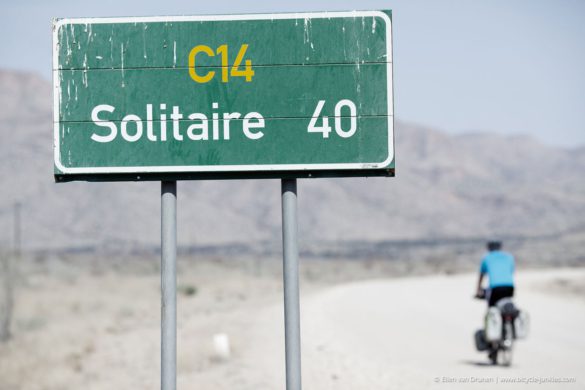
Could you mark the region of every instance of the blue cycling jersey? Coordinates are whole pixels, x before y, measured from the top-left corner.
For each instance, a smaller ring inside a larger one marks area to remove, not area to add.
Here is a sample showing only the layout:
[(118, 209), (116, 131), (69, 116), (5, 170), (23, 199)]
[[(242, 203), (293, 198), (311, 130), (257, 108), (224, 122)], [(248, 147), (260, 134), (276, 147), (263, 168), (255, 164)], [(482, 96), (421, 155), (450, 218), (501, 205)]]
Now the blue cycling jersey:
[(515, 262), (514, 258), (511, 254), (501, 251), (492, 251), (485, 255), (481, 262), (480, 273), (489, 275), (489, 288), (508, 286), (514, 286), (513, 276), (515, 267)]

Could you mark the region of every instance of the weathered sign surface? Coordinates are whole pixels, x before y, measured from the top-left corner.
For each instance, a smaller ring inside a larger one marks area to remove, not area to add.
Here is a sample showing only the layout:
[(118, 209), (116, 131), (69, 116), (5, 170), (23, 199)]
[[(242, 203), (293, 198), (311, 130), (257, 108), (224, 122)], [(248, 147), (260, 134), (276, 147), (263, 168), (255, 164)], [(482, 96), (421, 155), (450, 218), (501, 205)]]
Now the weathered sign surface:
[(390, 11), (351, 12), (212, 16), (64, 19), (54, 21), (53, 75), (54, 79), (54, 164), (56, 180), (157, 180), (165, 178), (280, 177), (394, 175), (391, 25)]

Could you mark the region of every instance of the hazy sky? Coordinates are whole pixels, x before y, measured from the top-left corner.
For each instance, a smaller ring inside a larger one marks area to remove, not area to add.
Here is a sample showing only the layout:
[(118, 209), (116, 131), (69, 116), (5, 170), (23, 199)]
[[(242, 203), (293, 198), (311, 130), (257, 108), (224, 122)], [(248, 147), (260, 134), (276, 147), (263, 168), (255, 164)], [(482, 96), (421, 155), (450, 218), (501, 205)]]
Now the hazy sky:
[(56, 17), (95, 16), (128, 16), (303, 11), (326, 10), (393, 9), (395, 101), (395, 112), (398, 119), (429, 125), (453, 133), (473, 131), (493, 131), (506, 134), (526, 133), (550, 144), (569, 146), (585, 146), (585, 0), (354, 0), (298, 0), (290, 2), (217, 0), (209, 1), (151, 0), (134, 1), (116, 0), (83, 1), (49, 0), (0, 0), (1, 25), (0, 67), (35, 71), (49, 79), (51, 68), (51, 18)]

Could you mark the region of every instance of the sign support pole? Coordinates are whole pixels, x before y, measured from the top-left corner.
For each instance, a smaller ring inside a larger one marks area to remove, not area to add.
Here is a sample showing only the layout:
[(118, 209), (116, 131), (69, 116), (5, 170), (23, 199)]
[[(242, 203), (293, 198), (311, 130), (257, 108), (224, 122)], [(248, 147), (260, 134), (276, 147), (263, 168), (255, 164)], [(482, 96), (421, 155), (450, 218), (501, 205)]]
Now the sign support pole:
[(161, 390), (176, 390), (176, 267), (177, 236), (176, 221), (177, 197), (177, 181), (161, 181), (161, 294), (162, 298), (161, 315)]
[(301, 361), (300, 328), (299, 284), (298, 247), (297, 235), (298, 231), (297, 216), (297, 179), (282, 179), (281, 185), (282, 201), (283, 256), (284, 305), (285, 329), (286, 385), (286, 390), (301, 390)]

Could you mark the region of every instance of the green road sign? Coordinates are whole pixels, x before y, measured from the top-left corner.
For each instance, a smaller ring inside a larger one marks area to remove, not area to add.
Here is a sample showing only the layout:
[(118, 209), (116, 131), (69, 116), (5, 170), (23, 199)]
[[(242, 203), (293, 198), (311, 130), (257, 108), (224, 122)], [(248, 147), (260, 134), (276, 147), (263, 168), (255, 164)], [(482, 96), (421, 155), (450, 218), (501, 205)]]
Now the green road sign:
[(204, 178), (340, 176), (394, 175), (391, 25), (390, 11), (351, 12), (208, 16), (63, 19), (55, 21), (53, 26), (54, 130), (54, 164), (56, 180), (146, 180)]

